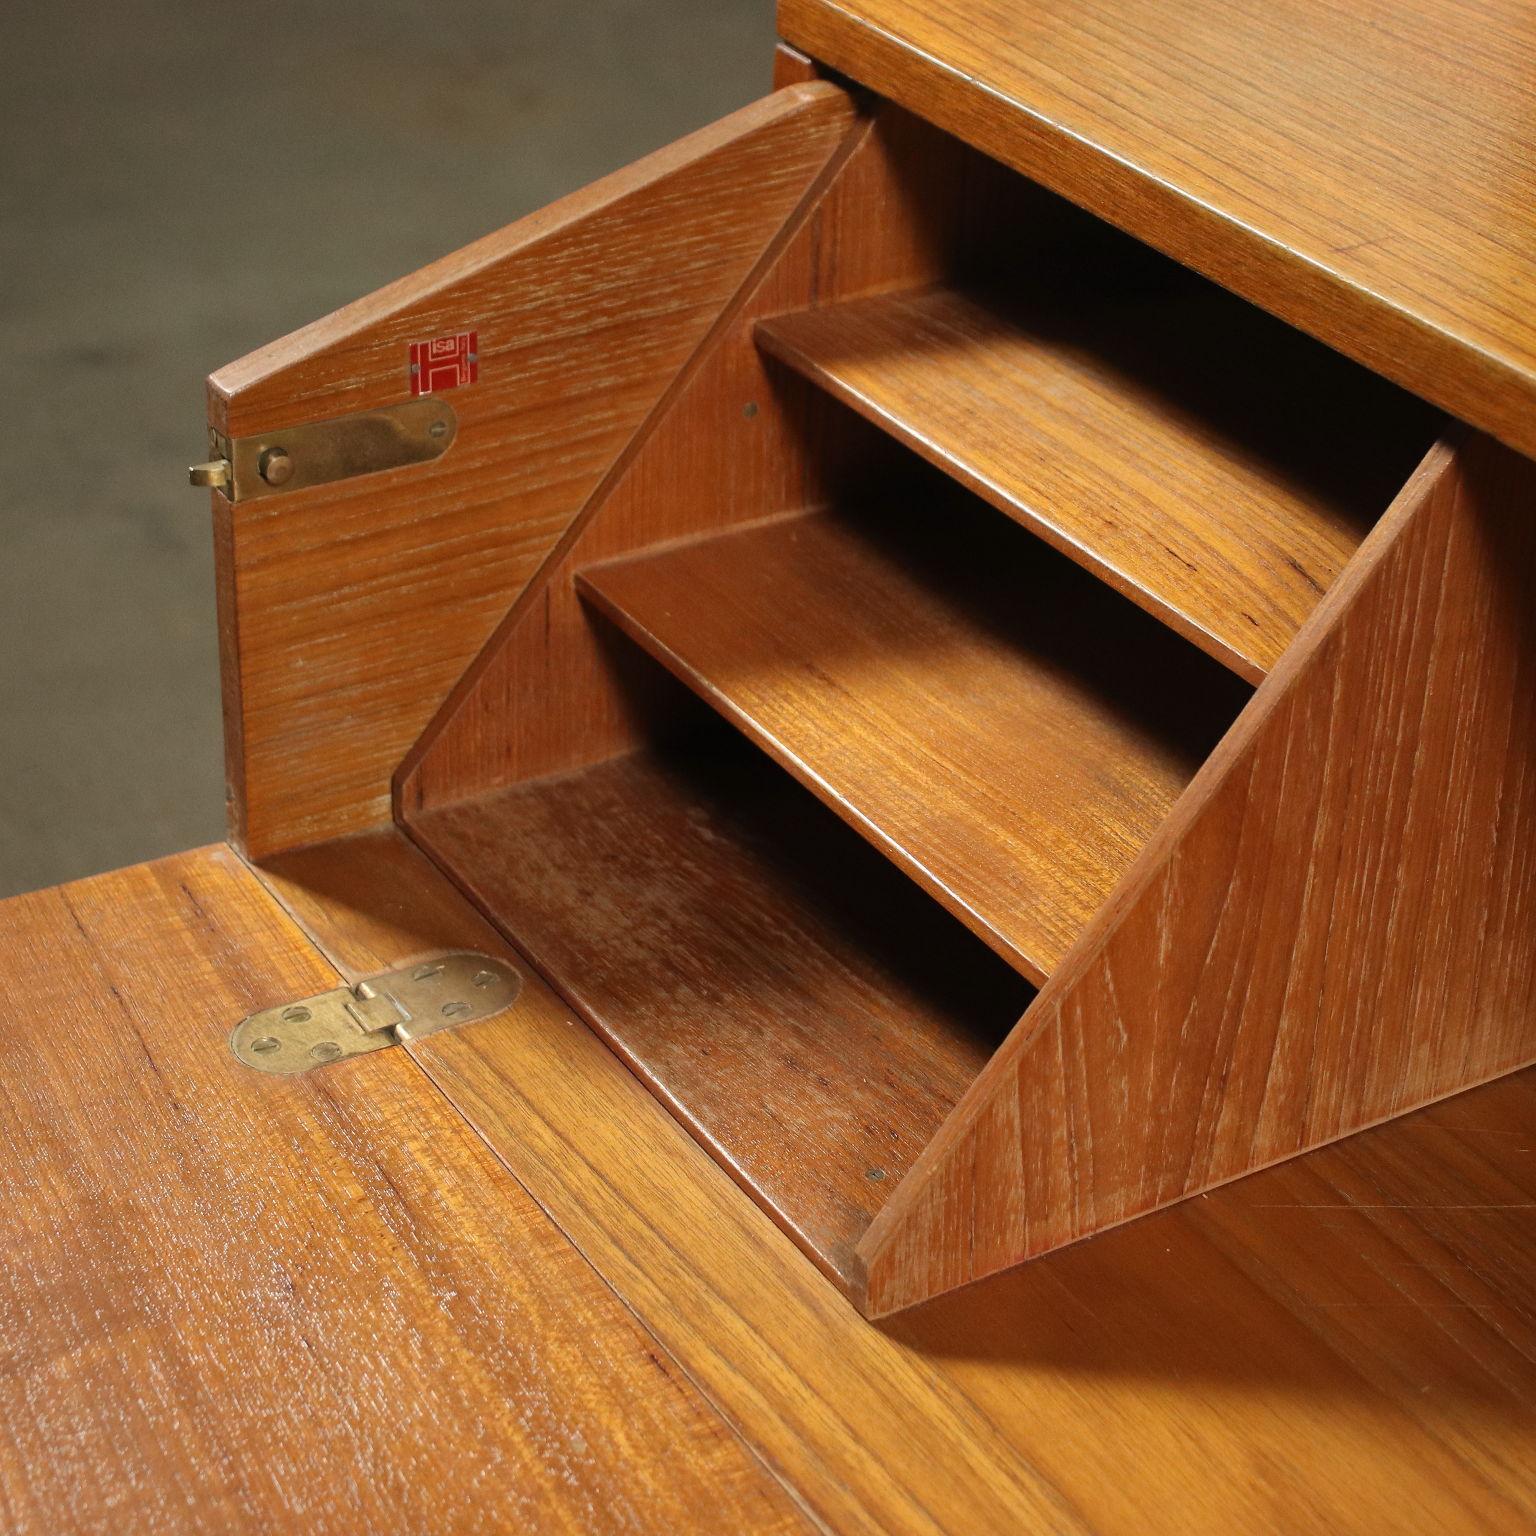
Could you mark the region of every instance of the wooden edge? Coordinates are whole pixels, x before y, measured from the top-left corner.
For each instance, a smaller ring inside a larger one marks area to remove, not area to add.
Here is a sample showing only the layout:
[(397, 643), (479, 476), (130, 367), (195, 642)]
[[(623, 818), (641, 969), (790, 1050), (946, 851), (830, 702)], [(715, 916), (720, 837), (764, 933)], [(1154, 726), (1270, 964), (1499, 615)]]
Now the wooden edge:
[(816, 63), (803, 53), (787, 44), (779, 42), (776, 46), (773, 58), (772, 83), (776, 91), (791, 85), (805, 83), (821, 78), (819, 68)]
[(568, 558), (662, 422), (735, 325), (737, 318), (870, 130), (871, 118), (855, 114), (855, 102), (836, 87), (825, 87), (835, 91), (849, 104), (850, 126), (723, 309), (719, 312), (690, 358), (676, 374), (575, 518), (513, 603), (484, 646), (459, 679), (400, 763), (393, 780), (395, 820), (404, 827), (420, 804), (418, 784), (421, 769), (495, 659), (565, 567)]
[(223, 753), (224, 763), (226, 832), (229, 842), (241, 851), (245, 848), (247, 828), (247, 796), (242, 673), (240, 662), (240, 608), (235, 555), (234, 505), (217, 491), (210, 492), (215, 575), (216, 630), (218, 639)]
[[(898, 1243), (911, 1238), (924, 1206), (966, 1137), (1008, 1084), (1010, 1074), (1056, 1018), (1056, 1005), (1101, 961), (1106, 945), (1169, 865), (1221, 785), (1245, 771), (1259, 734), (1306, 674), (1347, 615), (1366, 594), (1374, 576), (1395, 547), (1404, 528), (1451, 474), (1470, 434), (1455, 425), (1431, 449), (1297, 635), (1106, 902), (1038, 994), (1032, 1004), (872, 1222), (857, 1248), (870, 1286), (878, 1287), (878, 1272)], [(867, 1291), (862, 1301), (868, 1316), (877, 1317), (899, 1311), (949, 1287), (942, 1286), (887, 1304)], [(1298, 1149), (1229, 1176), (1238, 1177), (1299, 1153)], [(1130, 1220), (1147, 1213), (1139, 1210), (1122, 1219)]]
[[(808, 106), (847, 97), (837, 86), (814, 78), (792, 83), (488, 235), (218, 369), (207, 380), (210, 426), (226, 430), (230, 405), (237, 397), (396, 315), (541, 242), (694, 161), (728, 145), (735, 139), (789, 118)], [(261, 430), (257, 422), (242, 423), (244, 432)]]
[(831, 0), (779, 0), (777, 14), (781, 37), (835, 72), (843, 72), (1115, 226), (1523, 453), (1536, 455), (1536, 380), (1495, 353), (1480, 352), (1345, 275), (1299, 257), (1295, 251), (1138, 168), (1017, 102), (1009, 102), (1005, 129), (996, 113), (976, 111), (977, 81)]

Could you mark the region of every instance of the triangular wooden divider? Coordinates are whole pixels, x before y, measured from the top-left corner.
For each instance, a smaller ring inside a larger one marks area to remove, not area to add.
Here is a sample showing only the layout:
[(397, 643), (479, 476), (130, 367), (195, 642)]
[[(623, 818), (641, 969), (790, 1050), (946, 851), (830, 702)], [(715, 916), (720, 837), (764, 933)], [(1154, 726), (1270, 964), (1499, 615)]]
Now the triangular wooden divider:
[(871, 1314), (895, 1310), (1536, 1060), (1536, 519), (1536, 465), (1470, 433), (1435, 449), (1355, 557), (1131, 872), (872, 1225), (862, 1245)]

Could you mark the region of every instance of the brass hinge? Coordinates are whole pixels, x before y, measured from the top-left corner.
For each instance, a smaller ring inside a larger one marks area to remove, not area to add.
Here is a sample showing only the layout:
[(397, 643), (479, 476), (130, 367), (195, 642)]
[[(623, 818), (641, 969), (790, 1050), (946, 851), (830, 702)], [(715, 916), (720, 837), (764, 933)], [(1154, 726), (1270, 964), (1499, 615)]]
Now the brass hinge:
[(189, 468), (191, 484), (219, 489), (232, 503), (256, 499), (437, 459), (453, 442), (458, 422), (449, 402), (430, 396), (368, 411), (233, 440), (210, 430), (210, 460)]
[(243, 1019), (233, 1030), (229, 1043), (235, 1056), (248, 1066), (270, 1073), (293, 1074), (494, 1016), (513, 1004), (521, 989), (521, 977), (508, 963), (482, 954), (461, 951), (362, 980), (356, 984), (262, 1010)]

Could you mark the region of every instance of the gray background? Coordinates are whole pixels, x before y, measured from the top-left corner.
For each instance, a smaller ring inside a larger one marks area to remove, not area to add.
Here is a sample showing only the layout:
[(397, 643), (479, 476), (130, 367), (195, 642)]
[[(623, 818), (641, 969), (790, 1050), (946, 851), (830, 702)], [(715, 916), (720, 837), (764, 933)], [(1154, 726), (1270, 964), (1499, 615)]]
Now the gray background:
[(0, 42), (0, 345), (8, 378), (0, 443), (0, 896), (221, 838), (222, 772), (212, 566), (206, 495), (185, 486), (185, 463), (204, 455), (203, 377), (221, 364), (758, 96), (768, 89), (773, 37), (772, 0), (492, 0), (298, 4), (283, 0), (134, 0), (41, 4), (11, 0)]

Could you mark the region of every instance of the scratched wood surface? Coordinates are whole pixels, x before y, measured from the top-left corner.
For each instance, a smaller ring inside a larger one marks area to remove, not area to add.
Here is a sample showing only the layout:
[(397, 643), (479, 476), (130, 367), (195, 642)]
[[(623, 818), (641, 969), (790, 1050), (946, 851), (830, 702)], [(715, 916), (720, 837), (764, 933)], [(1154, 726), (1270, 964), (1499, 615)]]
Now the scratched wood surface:
[(1246, 304), (1144, 252), (1111, 266), (1013, 270), (1006, 288), (922, 290), (780, 316), (758, 325), (759, 343), (1049, 541), (1251, 682), (1262, 680), (1434, 439), (1438, 413)]
[(874, 1312), (898, 1308), (1536, 1059), (1536, 519), (1536, 465), (1478, 435), (1435, 448), (1097, 919), (875, 1222), (862, 1243)]
[(702, 337), (854, 120), (850, 101), (831, 85), (792, 86), (222, 370), (210, 380), (210, 420), (219, 430), (245, 437), (407, 399), (410, 342), (477, 330), (480, 379), (450, 394), (460, 425), (452, 448), (431, 464), (234, 505), (213, 493), (232, 835), (257, 854), (388, 821), (390, 774)]
[(1249, 690), (1102, 584), (938, 475), (913, 467), (844, 511), (792, 518), (583, 571), (577, 584), (602, 611), (812, 790), (1032, 982), (1048, 976), (1138, 854), (1245, 702)]
[(581, 1012), (829, 1274), (853, 1291), (863, 1282), (854, 1250), (873, 1216), (973, 1082), (1033, 992), (806, 792), (718, 721), (667, 752), (636, 752), (586, 770), (457, 803), (424, 815), (416, 834)]
[(1536, 114), (1536, 20), (1525, 0), (1339, 4), (1331, 0), (1088, 0), (1070, 5), (1019, 4), (1017, 0), (779, 0), (779, 34), (799, 49), (927, 118), (1381, 373), (1527, 452), (1536, 452), (1536, 223), (1530, 125)]
[[(551, 1216), (828, 1529), (863, 1536), (1002, 1536), (1034, 1530), (1105, 1536), (1355, 1536), (1536, 1531), (1536, 1223), (1536, 1072), (1503, 1079), (873, 1326), (865, 1323), (692, 1141), (645, 1088), (553, 995), (534, 982), (518, 1015), (420, 1042), (409, 1049)], [(412, 848), (384, 834), (284, 856), (264, 877), (340, 968), (360, 975), (432, 948), (468, 945), (495, 951), (500, 938)]]
[(255, 1008), (336, 985), (337, 974), (230, 850), (203, 850), (0, 904), (0, 1143), (7, 1175), (0, 1238), (0, 1525), (17, 1536), (88, 1532), (482, 1532), (810, 1531), (791, 1499), (401, 1051), (300, 1078), (267, 1077), (235, 1063), (225, 1044), (231, 1024)]

